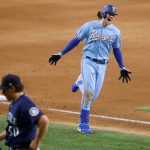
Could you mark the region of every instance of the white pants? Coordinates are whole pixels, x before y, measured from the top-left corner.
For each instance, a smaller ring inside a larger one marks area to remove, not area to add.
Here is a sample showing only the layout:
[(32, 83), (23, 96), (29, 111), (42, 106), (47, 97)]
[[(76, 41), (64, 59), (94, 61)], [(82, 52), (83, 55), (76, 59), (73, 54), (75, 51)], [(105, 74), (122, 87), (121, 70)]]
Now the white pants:
[(76, 82), (76, 83), (80, 90), (82, 94), (82, 98), (81, 107), (83, 109), (91, 110), (90, 109), (94, 101), (97, 97), (99, 94), (102, 87), (105, 75), (106, 68), (107, 64), (98, 64), (95, 62), (86, 58), (83, 58), (81, 62), (81, 73), (78, 78)]

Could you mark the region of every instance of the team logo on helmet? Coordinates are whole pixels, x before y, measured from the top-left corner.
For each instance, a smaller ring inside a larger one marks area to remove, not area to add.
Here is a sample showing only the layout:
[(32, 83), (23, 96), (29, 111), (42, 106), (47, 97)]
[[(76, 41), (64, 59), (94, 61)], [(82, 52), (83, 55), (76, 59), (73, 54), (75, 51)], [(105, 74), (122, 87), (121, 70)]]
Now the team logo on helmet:
[(114, 13), (116, 10), (116, 8), (114, 7), (112, 7)]
[(32, 116), (37, 116), (39, 113), (39, 109), (36, 107), (32, 107), (31, 109), (30, 107), (29, 114)]

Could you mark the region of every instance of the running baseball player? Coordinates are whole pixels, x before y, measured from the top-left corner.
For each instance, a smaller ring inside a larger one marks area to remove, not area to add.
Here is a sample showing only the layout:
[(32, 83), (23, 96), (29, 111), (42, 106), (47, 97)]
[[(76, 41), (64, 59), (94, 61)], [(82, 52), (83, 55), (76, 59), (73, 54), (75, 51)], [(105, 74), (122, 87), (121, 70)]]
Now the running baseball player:
[(21, 81), (19, 76), (11, 74), (7, 74), (9, 75), (4, 76), (2, 80), (2, 83), (0, 87), (2, 90), (2, 92), (6, 97), (9, 102), (11, 100), (12, 102), (9, 107), (8, 117), (7, 120), (8, 124), (6, 129), (4, 132), (0, 133), (0, 141), (4, 140), (5, 139), (6, 140), (6, 144), (9, 148), (9, 150), (39, 150), (39, 145), (42, 138), (46, 132), (48, 127), (48, 123), (49, 121), (46, 115), (43, 114), (36, 106), (31, 100), (28, 96), (25, 95), (23, 91), (24, 87)]
[(111, 49), (113, 49), (113, 53), (120, 68), (120, 75), (119, 80), (122, 79), (123, 83), (126, 82), (131, 81), (129, 74), (131, 73), (130, 71), (126, 69), (123, 61), (121, 48), (121, 34), (119, 30), (116, 26), (112, 24), (112, 22), (117, 13), (116, 7), (112, 5), (108, 4), (109, 5), (105, 5), (101, 11), (99, 11), (97, 15), (99, 19), (94, 21), (88, 22), (83, 25), (76, 31), (75, 36), (59, 53), (55, 54), (54, 54), (49, 58), (49, 62), (51, 65), (54, 64), (56, 65), (58, 60), (64, 55), (75, 47), (82, 41), (86, 38), (86, 41), (83, 50), (83, 56), (81, 62), (81, 73), (77, 79), (77, 80), (72, 86), (72, 92), (76, 92), (79, 88), (82, 94), (82, 98), (80, 118), (78, 129), (79, 132), (84, 133), (91, 133), (94, 131), (89, 127), (89, 122), (90, 110), (93, 103), (97, 97), (98, 96), (103, 84), (105, 73), (109, 58), (109, 56)]

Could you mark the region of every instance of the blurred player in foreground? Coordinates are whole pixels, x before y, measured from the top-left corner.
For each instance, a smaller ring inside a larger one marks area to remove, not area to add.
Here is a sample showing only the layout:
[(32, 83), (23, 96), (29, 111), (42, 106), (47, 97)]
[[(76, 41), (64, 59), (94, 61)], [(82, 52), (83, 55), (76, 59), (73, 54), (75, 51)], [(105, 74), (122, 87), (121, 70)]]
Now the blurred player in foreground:
[(6, 130), (1, 133), (0, 134), (0, 141), (4, 140), (5, 139), (6, 140), (6, 144), (9, 148), (9, 150), (39, 150), (39, 146), (42, 139), (46, 132), (47, 132), (49, 120), (47, 116), (42, 113), (31, 100), (28, 96), (25, 95), (24, 90), (24, 85), (23, 85), (19, 76), (12, 74), (8, 74), (2, 78), (2, 82), (0, 86), (0, 88), (2, 92), (6, 97), (8, 101), (11, 101), (11, 105), (10, 103), (9, 110), (7, 120), (8, 124)]

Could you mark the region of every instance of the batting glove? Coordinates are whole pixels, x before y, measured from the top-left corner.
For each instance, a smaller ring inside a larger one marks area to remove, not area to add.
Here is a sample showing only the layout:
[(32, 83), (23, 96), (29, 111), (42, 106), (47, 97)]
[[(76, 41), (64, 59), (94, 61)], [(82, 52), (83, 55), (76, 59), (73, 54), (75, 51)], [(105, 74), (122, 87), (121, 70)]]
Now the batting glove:
[(124, 67), (121, 69), (120, 70), (120, 74), (119, 81), (121, 78), (123, 83), (124, 83), (126, 79), (126, 83), (129, 83), (127, 82), (132, 80), (131, 79), (129, 75), (129, 74), (133, 73), (131, 72)]
[(53, 54), (49, 59), (48, 61), (52, 66), (53, 62), (55, 66), (56, 65), (58, 60), (62, 57), (61, 56), (58, 52), (58, 54)]

